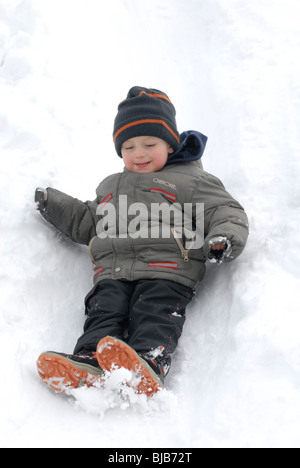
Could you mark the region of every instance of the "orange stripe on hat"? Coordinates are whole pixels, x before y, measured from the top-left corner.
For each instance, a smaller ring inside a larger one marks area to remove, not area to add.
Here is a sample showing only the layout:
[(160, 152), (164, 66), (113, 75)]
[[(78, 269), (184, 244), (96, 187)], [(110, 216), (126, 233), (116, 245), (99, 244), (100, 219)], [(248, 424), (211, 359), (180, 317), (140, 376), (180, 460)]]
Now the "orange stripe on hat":
[(166, 96), (162, 94), (153, 94), (147, 93), (144, 91), (140, 91), (142, 92), (138, 95), (141, 96), (143, 94), (147, 94), (147, 95), (152, 97), (161, 98), (167, 100), (169, 103), (173, 105), (169, 98)]
[(179, 144), (180, 140), (179, 138), (176, 134), (163, 120), (153, 119), (142, 119), (144, 120), (135, 121), (125, 125), (118, 130), (114, 136), (114, 141), (116, 141), (117, 137), (125, 130), (136, 125), (147, 123), (151, 123), (160, 124), (164, 126), (174, 137)]

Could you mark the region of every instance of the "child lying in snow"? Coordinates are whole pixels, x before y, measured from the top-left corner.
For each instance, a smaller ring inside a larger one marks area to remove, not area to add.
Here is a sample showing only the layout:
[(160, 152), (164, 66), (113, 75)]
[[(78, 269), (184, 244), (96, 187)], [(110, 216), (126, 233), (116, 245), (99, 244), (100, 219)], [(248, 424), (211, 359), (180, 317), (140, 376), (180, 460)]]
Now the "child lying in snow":
[(87, 318), (83, 335), (79, 338), (73, 354), (50, 352), (42, 353), (38, 360), (39, 376), (56, 392), (84, 385), (91, 386), (101, 382), (104, 371), (123, 367), (138, 375), (135, 391), (150, 396), (162, 388), (171, 364), (171, 355), (176, 348), (183, 329), (186, 308), (194, 296), (195, 287), (204, 277), (206, 259), (219, 263), (237, 258), (244, 249), (248, 235), (248, 220), (242, 206), (232, 198), (218, 179), (204, 171), (200, 159), (204, 151), (207, 138), (199, 132), (178, 133), (175, 118), (175, 108), (166, 94), (158, 90), (139, 87), (133, 87), (124, 101), (119, 105), (113, 132), (116, 151), (125, 163), (124, 172), (109, 176), (98, 186), (96, 201), (82, 202), (54, 189), (36, 189), (36, 199), (40, 212), (46, 220), (75, 242), (89, 246), (89, 253), (94, 266), (94, 287), (85, 300)]

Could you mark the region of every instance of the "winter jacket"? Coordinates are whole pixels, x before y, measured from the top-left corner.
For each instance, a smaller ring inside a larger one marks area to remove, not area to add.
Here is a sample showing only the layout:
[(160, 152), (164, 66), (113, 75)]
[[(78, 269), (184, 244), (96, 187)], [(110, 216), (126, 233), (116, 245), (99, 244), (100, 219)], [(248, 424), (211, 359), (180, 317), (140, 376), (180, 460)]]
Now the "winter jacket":
[[(198, 160), (195, 156), (195, 140), (191, 145), (192, 162), (178, 162), (176, 157), (159, 172), (142, 174), (130, 172), (126, 169), (121, 173), (113, 174), (100, 183), (96, 191), (97, 196), (94, 201), (83, 202), (52, 188), (47, 189), (48, 197), (46, 209), (42, 215), (59, 230), (75, 242), (89, 246), (89, 251), (94, 267), (94, 284), (106, 278), (133, 281), (143, 279), (164, 279), (171, 280), (192, 288), (203, 279), (206, 269), (205, 264), (209, 251), (209, 240), (218, 236), (227, 237), (231, 244), (231, 252), (226, 261), (231, 261), (239, 256), (245, 247), (248, 235), (248, 219), (242, 206), (227, 192), (219, 179), (204, 171), (199, 157), (203, 152), (205, 145), (197, 140)], [(170, 235), (162, 235), (162, 227), (166, 221), (164, 212), (159, 212), (156, 221), (155, 239), (145, 231), (151, 232), (152, 212), (153, 203), (157, 207), (162, 206), (166, 208), (192, 206), (193, 221), (195, 222), (196, 206), (202, 207), (204, 244), (193, 249), (192, 233), (185, 239), (185, 230), (180, 237), (177, 221), (170, 216)], [(107, 223), (109, 209), (116, 213), (115, 223)], [(145, 235), (141, 237), (139, 229), (142, 225)]]

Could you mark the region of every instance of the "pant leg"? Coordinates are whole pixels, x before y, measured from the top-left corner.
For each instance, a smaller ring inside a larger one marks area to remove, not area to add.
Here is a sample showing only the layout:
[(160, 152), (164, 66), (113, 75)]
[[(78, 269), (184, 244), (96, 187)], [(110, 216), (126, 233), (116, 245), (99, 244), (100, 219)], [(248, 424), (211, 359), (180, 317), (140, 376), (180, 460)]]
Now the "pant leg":
[(194, 291), (192, 289), (171, 281), (163, 280), (138, 281), (133, 293), (130, 304), (130, 309), (129, 332), (127, 342), (138, 354), (147, 355), (149, 352), (154, 358), (156, 354), (161, 360), (170, 363), (170, 356), (175, 350), (182, 332), (185, 321), (185, 311), (187, 306), (191, 301), (194, 295)]
[(85, 300), (86, 314), (88, 317), (84, 326), (84, 332), (77, 342), (74, 352), (74, 355), (83, 350), (88, 351), (95, 351), (98, 343), (101, 339), (109, 335), (124, 340), (124, 330), (129, 318), (129, 305), (134, 287), (132, 283), (108, 279), (99, 282), (87, 296)]

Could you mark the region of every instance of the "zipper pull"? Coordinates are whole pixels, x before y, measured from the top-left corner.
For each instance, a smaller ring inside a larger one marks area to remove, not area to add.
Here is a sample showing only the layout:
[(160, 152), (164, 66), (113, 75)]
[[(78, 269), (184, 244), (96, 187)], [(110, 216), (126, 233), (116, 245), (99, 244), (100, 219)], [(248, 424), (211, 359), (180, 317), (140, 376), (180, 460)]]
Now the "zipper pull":
[(185, 249), (179, 237), (176, 232), (175, 228), (171, 228), (171, 231), (176, 241), (178, 246), (179, 246), (182, 256), (185, 262), (189, 262), (189, 258), (188, 253), (189, 255), (189, 250)]
[(183, 249), (182, 254), (182, 256), (185, 262), (189, 262), (189, 255), (188, 257), (189, 251), (185, 249)]
[(185, 249), (183, 249), (182, 252), (182, 257), (185, 262), (188, 262), (189, 260), (189, 251)]

